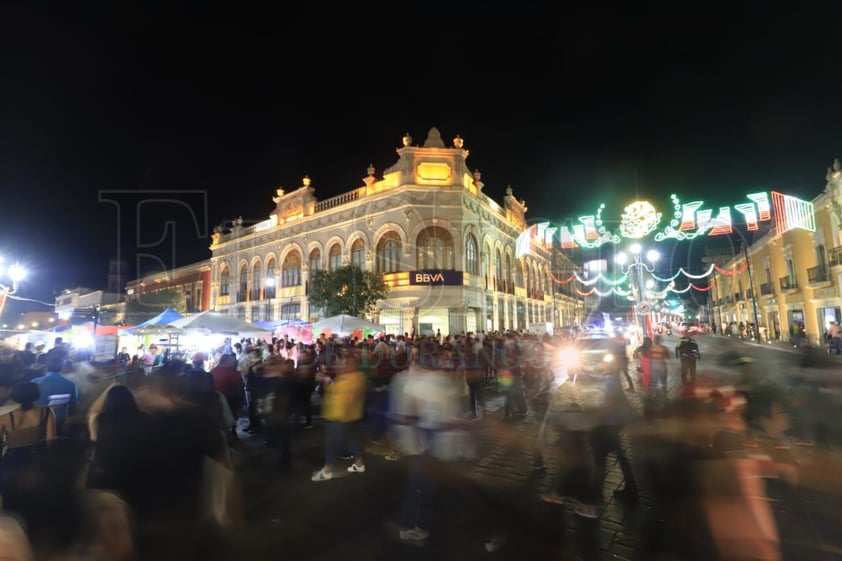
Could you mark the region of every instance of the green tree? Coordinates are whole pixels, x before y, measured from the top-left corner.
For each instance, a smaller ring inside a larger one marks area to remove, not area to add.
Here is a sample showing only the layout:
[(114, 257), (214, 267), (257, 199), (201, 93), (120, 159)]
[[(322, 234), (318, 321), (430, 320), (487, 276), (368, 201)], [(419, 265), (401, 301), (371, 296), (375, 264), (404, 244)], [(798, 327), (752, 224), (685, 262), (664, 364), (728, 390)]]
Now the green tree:
[(372, 310), (378, 301), (384, 298), (388, 293), (388, 287), (380, 274), (364, 271), (356, 265), (342, 267), (331, 271), (319, 270), (314, 273), (311, 280), (309, 295), (310, 302), (316, 306), (322, 308), (326, 316), (345, 314), (357, 317), (361, 317)]
[(186, 309), (186, 300), (183, 293), (179, 290), (175, 289), (167, 289), (143, 294), (137, 299), (133, 299), (126, 302), (125, 313), (125, 323), (129, 325), (135, 325), (152, 318), (162, 312), (167, 308), (171, 308), (181, 313), (185, 313)]

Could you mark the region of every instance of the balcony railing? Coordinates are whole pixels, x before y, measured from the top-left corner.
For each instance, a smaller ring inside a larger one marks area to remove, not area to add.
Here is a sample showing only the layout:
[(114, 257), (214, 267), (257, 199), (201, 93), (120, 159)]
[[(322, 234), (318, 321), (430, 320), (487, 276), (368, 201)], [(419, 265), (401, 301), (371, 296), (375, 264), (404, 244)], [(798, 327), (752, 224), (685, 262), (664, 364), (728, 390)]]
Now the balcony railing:
[(830, 279), (827, 269), (828, 268), (824, 265), (813, 267), (807, 270), (809, 284), (828, 282)]
[(360, 198), (360, 193), (358, 189), (326, 200), (317, 202), (315, 206), (315, 212), (321, 212), (338, 206), (347, 204), (356, 201)]
[(773, 295), (774, 293), (774, 289), (772, 283), (764, 283), (760, 285), (760, 294), (763, 295)]
[(788, 291), (797, 290), (798, 288), (797, 278), (793, 276), (787, 276), (785, 277), (781, 277), (779, 280), (781, 290)]
[(842, 245), (829, 250), (828, 254), (828, 258), (830, 266), (842, 266)]

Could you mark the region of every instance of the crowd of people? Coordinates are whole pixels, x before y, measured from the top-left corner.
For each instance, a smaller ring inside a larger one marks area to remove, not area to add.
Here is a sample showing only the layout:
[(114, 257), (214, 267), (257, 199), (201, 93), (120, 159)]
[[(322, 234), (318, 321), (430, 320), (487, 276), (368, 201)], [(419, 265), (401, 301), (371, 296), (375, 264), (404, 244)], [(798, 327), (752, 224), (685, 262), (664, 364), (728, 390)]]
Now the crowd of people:
[[(766, 490), (745, 487), (752, 478), (779, 475), (784, 479), (830, 483), (819, 474), (811, 477), (782, 443), (786, 429), (786, 395), (769, 387), (708, 385), (697, 380), (696, 363), (701, 356), (694, 338), (683, 337), (671, 352), (657, 338), (640, 350), (653, 384), (666, 386), (668, 360), (680, 360), (681, 392), (638, 425), (622, 391), (636, 392), (634, 380), (648, 393), (644, 372), (629, 372), (628, 349), (617, 341), (617, 376), (589, 380), (563, 376), (556, 367), (564, 338), (511, 332), (437, 336), (322, 337), (310, 346), (288, 339), (227, 341), (210, 356), (166, 357), (151, 368), (140, 355), (97, 370), (74, 358), (73, 350), (59, 340), (48, 351), (23, 350), (0, 364), (0, 431), (4, 441), (0, 464), (0, 550), (25, 552), (13, 559), (77, 559), (120, 560), (157, 558), (153, 545), (200, 536), (210, 559), (234, 558), (225, 549), (225, 531), (244, 525), (246, 506), (236, 456), (242, 438), (258, 438), (272, 456), (278, 475), (292, 466), (295, 437), (321, 424), (324, 462), (313, 466), (307, 485), (321, 485), (342, 470), (354, 477), (366, 477), (372, 445), (385, 460), (403, 462), (407, 476), (400, 507), (398, 540), (415, 545), (426, 544), (431, 532), (438, 464), (471, 460), (476, 453), (475, 420), (486, 416), (484, 401), (487, 387), (504, 396), (501, 419), (505, 424), (532, 415), (543, 420), (533, 439), (533, 470), (546, 469), (548, 458), (558, 458), (561, 468), (551, 489), (539, 497), (548, 503), (564, 505), (584, 520), (601, 517), (608, 455), (617, 457), (626, 484), (617, 498), (629, 505), (638, 501), (641, 475), (650, 480), (669, 523), (691, 548), (681, 553), (693, 559), (743, 559), (734, 552), (749, 551), (759, 559), (780, 560), (780, 540), (767, 509), (753, 499)], [(660, 452), (635, 470), (624, 439), (629, 433)], [(730, 479), (738, 482), (724, 497), (708, 483)]]

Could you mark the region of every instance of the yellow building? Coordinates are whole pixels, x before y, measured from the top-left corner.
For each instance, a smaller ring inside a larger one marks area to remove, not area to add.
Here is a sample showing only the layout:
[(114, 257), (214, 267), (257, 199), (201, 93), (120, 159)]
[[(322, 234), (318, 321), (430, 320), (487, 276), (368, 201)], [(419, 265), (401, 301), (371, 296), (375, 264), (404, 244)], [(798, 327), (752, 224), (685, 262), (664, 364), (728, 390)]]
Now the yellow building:
[(789, 341), (791, 329), (802, 329), (810, 343), (817, 344), (821, 341), (830, 321), (842, 321), (842, 241), (839, 230), (842, 223), (842, 173), (837, 159), (828, 171), (825, 190), (809, 202), (779, 196), (772, 227), (753, 236), (749, 233), (735, 245), (736, 251), (717, 264), (711, 296), (711, 309), (713, 318), (723, 331), (729, 327), (757, 323), (760, 337), (768, 341)]

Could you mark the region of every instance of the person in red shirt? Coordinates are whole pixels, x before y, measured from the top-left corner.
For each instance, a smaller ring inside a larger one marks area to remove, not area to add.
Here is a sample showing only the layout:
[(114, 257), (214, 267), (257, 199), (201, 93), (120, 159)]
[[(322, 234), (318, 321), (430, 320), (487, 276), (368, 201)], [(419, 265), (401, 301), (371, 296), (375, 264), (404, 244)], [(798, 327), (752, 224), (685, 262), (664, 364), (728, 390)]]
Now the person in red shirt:
[(234, 354), (224, 354), (220, 359), (218, 365), (211, 369), (210, 374), (213, 379), (214, 389), (225, 397), (233, 414), (237, 417), (239, 415), (244, 404), (244, 384), (242, 376), (237, 367), (237, 360)]

